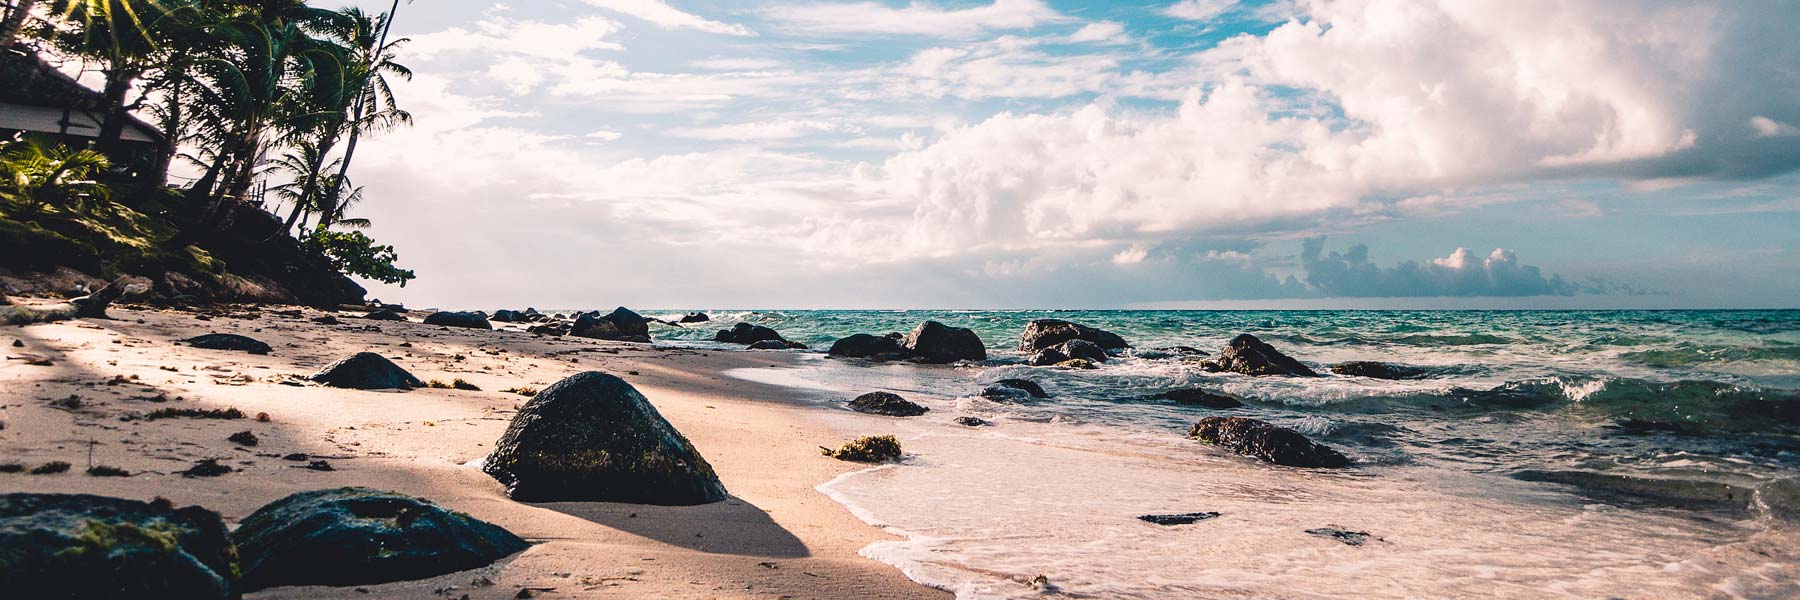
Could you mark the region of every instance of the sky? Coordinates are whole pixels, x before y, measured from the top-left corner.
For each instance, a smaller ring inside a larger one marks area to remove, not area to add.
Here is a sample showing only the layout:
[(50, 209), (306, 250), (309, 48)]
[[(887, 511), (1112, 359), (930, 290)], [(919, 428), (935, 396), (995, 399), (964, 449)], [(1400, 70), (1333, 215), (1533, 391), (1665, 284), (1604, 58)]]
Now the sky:
[[(401, 5), (394, 34), (408, 38), (398, 59), (417, 73), (395, 91), (416, 124), (366, 141), (350, 174), (367, 199), (353, 211), (420, 276), (403, 289), (371, 284), (371, 296), (412, 306), (726, 308), (1623, 308), (1800, 307), (1800, 35), (1800, 3), (1784, 1), (1370, 0), (1307, 1), (1157, 0), (1113, 3), (1036, 0), (840, 1), (563, 0), (511, 3), (423, 0)], [(386, 11), (389, 1), (319, 2)]]

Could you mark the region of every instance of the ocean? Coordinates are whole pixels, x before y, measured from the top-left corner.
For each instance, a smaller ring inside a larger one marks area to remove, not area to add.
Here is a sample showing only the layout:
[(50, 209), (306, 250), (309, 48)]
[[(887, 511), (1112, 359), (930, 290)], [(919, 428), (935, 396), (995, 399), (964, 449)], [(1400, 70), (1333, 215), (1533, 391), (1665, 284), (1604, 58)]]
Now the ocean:
[[(1453, 598), (1800, 598), (1800, 311), (710, 311), (714, 322), (681, 328), (657, 325), (658, 341), (708, 347), (714, 331), (740, 321), (767, 326), (814, 349), (800, 352), (800, 366), (737, 370), (733, 377), (791, 387), (796, 398), (836, 407), (864, 391), (891, 390), (932, 409), (929, 414), (866, 433), (899, 435), (909, 455), (902, 462), (847, 474), (819, 488), (861, 518), (896, 535), (862, 551), (921, 582), (969, 598), (1089, 597), (1094, 598)], [(1252, 417), (1296, 429), (1349, 455), (1358, 463), (1345, 470), (1295, 470), (1231, 455), (1184, 437), (1192, 422), (1211, 415)], [(988, 361), (947, 367), (832, 360), (822, 354), (833, 340), (854, 333), (905, 332), (926, 319), (975, 330), (988, 346)], [(1042, 317), (1068, 320), (1118, 333), (1136, 348), (1093, 371), (1026, 366), (1015, 346), (1026, 323)], [(1251, 333), (1325, 374), (1317, 379), (1206, 373), (1194, 363), (1135, 352), (1185, 345), (1215, 353), (1239, 333)], [(1397, 381), (1330, 375), (1329, 365), (1362, 359), (1422, 367), (1426, 377)], [(1029, 402), (993, 402), (976, 395), (986, 382), (1015, 377), (1037, 380), (1053, 397)], [(1241, 398), (1244, 408), (1216, 410), (1144, 398), (1154, 392), (1195, 386)], [(1215, 511), (1219, 516), (1187, 525), (1161, 526), (1138, 520), (1140, 515)], [(971, 429), (951, 421), (967, 414), (995, 424)]]

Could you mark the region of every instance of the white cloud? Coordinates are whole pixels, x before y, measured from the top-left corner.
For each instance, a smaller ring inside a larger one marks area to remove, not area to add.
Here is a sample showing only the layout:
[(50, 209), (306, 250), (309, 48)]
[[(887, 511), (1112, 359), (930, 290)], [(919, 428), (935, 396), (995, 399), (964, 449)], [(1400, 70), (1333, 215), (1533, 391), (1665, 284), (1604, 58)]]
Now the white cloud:
[(669, 134), (694, 139), (724, 141), (764, 141), (787, 140), (825, 133), (861, 133), (858, 128), (844, 123), (823, 120), (783, 119), (767, 121), (738, 123), (705, 127), (689, 127), (670, 130)]
[(754, 32), (742, 25), (725, 23), (706, 19), (693, 14), (676, 9), (663, 0), (585, 0), (587, 4), (606, 9), (647, 21), (664, 29), (687, 29), (710, 33), (739, 36), (755, 36)]
[(991, 4), (958, 9), (917, 2), (900, 9), (874, 2), (820, 3), (776, 7), (764, 10), (764, 16), (794, 31), (819, 34), (887, 34), (965, 37), (993, 30), (1029, 29), (1040, 25), (1067, 22), (1072, 19), (1054, 10), (1041, 0), (994, 0)]
[(1750, 119), (1750, 124), (1759, 137), (1783, 137), (1800, 135), (1800, 128), (1759, 115)]
[(1063, 40), (1070, 43), (1118, 43), (1126, 41), (1124, 24), (1112, 21), (1099, 21), (1085, 25)]
[(1033, 39), (1004, 36), (992, 41), (978, 44), (928, 48), (914, 53), (903, 63), (861, 74), (868, 84), (880, 87), (883, 96), (920, 96), (930, 98), (956, 97), (970, 99), (1005, 98), (1060, 98), (1088, 92), (1103, 92), (1116, 80), (1120, 58), (1105, 54), (1052, 55), (1040, 50)]
[(724, 71), (756, 71), (777, 69), (783, 67), (784, 63), (775, 59), (747, 58), (714, 58), (694, 61), (688, 64), (697, 68)]
[(1234, 8), (1237, 4), (1236, 0), (1183, 0), (1167, 7), (1163, 11), (1165, 15), (1183, 19), (1199, 21), (1210, 20)]
[(1133, 245), (1113, 255), (1111, 261), (1115, 264), (1124, 265), (1142, 263), (1148, 255), (1148, 248), (1143, 245)]
[(618, 22), (599, 16), (588, 16), (564, 24), (513, 20), (496, 11), (475, 24), (473, 28), (454, 27), (438, 32), (412, 36), (412, 41), (404, 48), (408, 60), (435, 60), (452, 53), (478, 53), (498, 50), (511, 54), (547, 59), (567, 57), (580, 52), (592, 50), (622, 50), (622, 45), (607, 39), (623, 28)]

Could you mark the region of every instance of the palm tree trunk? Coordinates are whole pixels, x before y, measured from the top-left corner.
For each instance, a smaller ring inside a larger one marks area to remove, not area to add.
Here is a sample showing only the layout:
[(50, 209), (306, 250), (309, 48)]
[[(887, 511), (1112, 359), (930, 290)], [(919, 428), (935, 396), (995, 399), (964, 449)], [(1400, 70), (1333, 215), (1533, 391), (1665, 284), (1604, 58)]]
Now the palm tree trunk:
[(0, 49), (10, 48), (16, 41), (31, 10), (37, 4), (37, 0), (16, 0), (12, 9), (0, 23)]
[(337, 177), (333, 180), (327, 198), (338, 198), (342, 186), (347, 179), (347, 173), (355, 153), (365, 114), (364, 109), (367, 104), (363, 97), (374, 93), (371, 83), (375, 75), (374, 63), (378, 62), (398, 9), (399, 0), (394, 0), (385, 20), (377, 42), (371, 51), (376, 54), (371, 60), (371, 67), (356, 104), (345, 155), (340, 166)]
[(117, 149), (128, 118), (125, 101), (132, 85), (138, 75), (135, 71), (123, 68), (116, 68), (105, 73), (105, 83), (102, 94), (102, 102), (105, 113), (98, 139), (98, 147), (102, 152), (113, 154)]

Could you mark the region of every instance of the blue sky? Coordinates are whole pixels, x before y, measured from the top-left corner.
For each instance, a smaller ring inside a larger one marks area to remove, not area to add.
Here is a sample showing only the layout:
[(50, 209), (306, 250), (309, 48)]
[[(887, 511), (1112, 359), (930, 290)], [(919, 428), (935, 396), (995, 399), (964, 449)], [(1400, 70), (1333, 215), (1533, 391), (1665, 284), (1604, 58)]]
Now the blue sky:
[(397, 91), (419, 124), (369, 142), (352, 175), (370, 199), (359, 210), (422, 278), (405, 289), (373, 288), (382, 299), (441, 306), (860, 307), (1800, 307), (1800, 60), (1800, 7), (1781, 2), (1625, 2), (1357, 0), (1264, 3), (1199, 0), (1106, 3), (1014, 0), (920, 2), (604, 0), (507, 4), (433, 0), (402, 5), (396, 33), (411, 37), (400, 58), (420, 75)]

